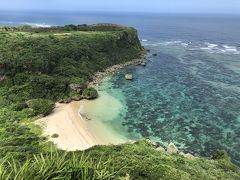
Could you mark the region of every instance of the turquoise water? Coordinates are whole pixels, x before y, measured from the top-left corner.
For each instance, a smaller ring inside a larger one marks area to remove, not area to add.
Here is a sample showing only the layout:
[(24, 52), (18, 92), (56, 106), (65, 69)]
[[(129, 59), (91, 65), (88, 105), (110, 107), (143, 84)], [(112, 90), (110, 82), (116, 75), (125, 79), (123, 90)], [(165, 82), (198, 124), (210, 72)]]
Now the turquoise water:
[[(119, 114), (118, 118), (113, 119), (112, 124), (116, 128), (116, 122), (121, 122), (121, 126), (128, 132), (124, 135), (136, 140), (144, 137), (148, 137), (160, 143), (161, 145), (166, 146), (169, 142), (173, 142), (184, 151), (205, 156), (211, 156), (218, 149), (222, 149), (227, 150), (236, 161), (239, 161), (240, 153), (240, 74), (240, 47), (223, 44), (211, 44), (207, 42), (198, 43), (178, 41), (143, 41), (144, 48), (152, 50), (148, 54), (148, 63), (146, 67), (138, 66), (131, 66), (121, 71), (110, 78), (106, 79), (99, 89), (106, 92), (120, 101), (124, 107), (123, 112)], [(123, 76), (127, 73), (132, 73), (134, 77), (134, 81), (126, 81)], [(151, 53), (157, 53), (159, 56), (153, 57)]]
[[(107, 78), (100, 88), (104, 96), (99, 99), (100, 107), (91, 116), (106, 123), (123, 136), (133, 139), (139, 139), (143, 137), (149, 137), (165, 146), (171, 141), (177, 144), (182, 150), (205, 156), (211, 156), (216, 149), (225, 149), (238, 164), (240, 160), (240, 38), (240, 15), (208, 15), (186, 14), (160, 14), (138, 13), (65, 12), (17, 11), (0, 11), (0, 25), (31, 25), (40, 26), (108, 22), (132, 26), (138, 29), (140, 39), (148, 40), (141, 43), (151, 51), (148, 55), (149, 61), (147, 67), (132, 66), (111, 77)], [(131, 73), (135, 76), (133, 81), (126, 81), (124, 77), (125, 73)], [(157, 58), (150, 55), (154, 53), (158, 53)], [(103, 101), (107, 103), (101, 105)]]

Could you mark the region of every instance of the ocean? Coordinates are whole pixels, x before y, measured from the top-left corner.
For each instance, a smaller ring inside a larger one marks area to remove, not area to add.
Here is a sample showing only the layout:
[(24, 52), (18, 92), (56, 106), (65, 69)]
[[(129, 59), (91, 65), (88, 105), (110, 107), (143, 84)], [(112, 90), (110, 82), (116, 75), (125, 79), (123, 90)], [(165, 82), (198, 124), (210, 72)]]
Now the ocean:
[[(147, 137), (166, 147), (168, 143), (173, 142), (183, 151), (198, 155), (209, 157), (218, 149), (226, 150), (230, 155), (235, 163), (240, 163), (240, 46), (240, 16), (228, 15), (155, 14), (139, 13), (111, 13), (89, 12), (17, 12), (1, 11), (0, 16), (0, 25), (22, 25), (45, 26), (72, 24), (91, 24), (101, 22), (108, 22), (131, 26), (137, 29), (143, 46), (151, 52), (146, 53), (148, 62), (146, 67), (138, 66), (130, 66), (112, 76), (106, 77), (104, 81), (99, 88), (101, 107), (91, 111), (88, 115), (109, 125), (122, 136), (135, 140)], [(127, 73), (133, 73), (134, 81), (126, 81), (123, 76)]]

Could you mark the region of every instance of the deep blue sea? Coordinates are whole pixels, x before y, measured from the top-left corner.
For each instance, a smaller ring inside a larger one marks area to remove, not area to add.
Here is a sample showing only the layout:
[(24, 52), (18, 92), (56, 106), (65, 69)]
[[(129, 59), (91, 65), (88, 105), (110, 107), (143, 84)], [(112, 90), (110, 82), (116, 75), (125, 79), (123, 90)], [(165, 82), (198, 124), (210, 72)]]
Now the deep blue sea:
[[(118, 119), (112, 120), (126, 130), (126, 136), (132, 139), (138, 139), (144, 137), (149, 137), (165, 146), (170, 142), (173, 142), (184, 151), (209, 157), (218, 149), (223, 149), (227, 151), (236, 163), (240, 163), (240, 16), (226, 15), (195, 15), (151, 14), (115, 13), (43, 12), (12, 12), (2, 11), (0, 15), (0, 25), (21, 25), (25, 24), (39, 26), (92, 23), (109, 22), (132, 26), (138, 29), (140, 39), (144, 47), (150, 51), (147, 55), (148, 63), (146, 67), (136, 66), (131, 66), (121, 71), (117, 74), (107, 79), (100, 88), (124, 104), (124, 111), (119, 112)], [(134, 81), (127, 81), (123, 79), (126, 73), (133, 73)], [(152, 56), (154, 52), (158, 56)]]

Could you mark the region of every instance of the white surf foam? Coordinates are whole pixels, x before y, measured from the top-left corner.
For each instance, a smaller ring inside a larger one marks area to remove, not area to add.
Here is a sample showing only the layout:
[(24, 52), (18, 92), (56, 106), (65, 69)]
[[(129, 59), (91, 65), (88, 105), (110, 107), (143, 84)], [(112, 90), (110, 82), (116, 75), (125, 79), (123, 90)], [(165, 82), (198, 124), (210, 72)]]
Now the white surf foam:
[(220, 45), (207, 42), (205, 43), (204, 43), (203, 47), (200, 47), (201, 50), (204, 50), (210, 53), (225, 54), (240, 54), (240, 49), (239, 51), (237, 47), (224, 44), (225, 45)]
[(44, 23), (32, 23), (26, 22), (24, 23), (20, 23), (23, 25), (28, 25), (34, 27), (50, 27), (52, 26)]

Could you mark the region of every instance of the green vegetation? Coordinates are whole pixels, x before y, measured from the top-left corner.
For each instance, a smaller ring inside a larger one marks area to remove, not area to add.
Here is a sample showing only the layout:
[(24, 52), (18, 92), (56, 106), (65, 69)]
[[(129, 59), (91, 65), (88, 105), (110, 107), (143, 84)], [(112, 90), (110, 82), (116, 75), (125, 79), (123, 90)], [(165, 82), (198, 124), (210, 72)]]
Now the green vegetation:
[(87, 98), (88, 99), (94, 99), (98, 97), (98, 93), (97, 90), (91, 87), (92, 88), (88, 88), (83, 91), (83, 96)]
[(132, 179), (157, 180), (162, 179), (177, 180), (212, 179), (227, 180), (240, 179), (240, 175), (236, 166), (231, 163), (228, 157), (222, 157), (217, 160), (208, 160), (200, 158), (189, 159), (177, 154), (170, 154), (158, 151), (151, 146), (147, 141), (140, 141), (134, 144), (127, 144), (115, 146), (100, 146), (94, 147), (85, 152), (66, 153), (58, 152), (37, 155), (21, 164), (9, 157), (4, 158), (0, 160), (0, 178), (5, 179), (31, 179), (37, 180), (44, 179)]
[(49, 154), (45, 155), (41, 154), (39, 155), (35, 155), (34, 158), (26, 160), (24, 163), (20, 164), (17, 161), (10, 157), (5, 157), (7, 158), (0, 159), (0, 179), (6, 180), (10, 180), (14, 179), (19, 180), (36, 180), (59, 179), (69, 180), (78, 179), (84, 180), (101, 179), (112, 179), (115, 173), (112, 168), (105, 169), (110, 165), (110, 160), (103, 162), (101, 160), (95, 161), (83, 155), (78, 155), (71, 153), (61, 153), (56, 152)]
[(50, 100), (44, 99), (33, 99), (26, 102), (26, 104), (27, 104), (29, 108), (33, 109), (34, 113), (37, 115), (41, 115), (45, 116), (51, 113), (55, 106), (54, 102)]
[[(0, 27), (0, 128), (0, 158), (10, 154), (20, 161), (25, 159), (48, 148), (49, 143), (46, 142), (46, 138), (40, 136), (41, 132), (32, 127), (32, 123), (35, 119), (36, 115), (46, 115), (50, 113), (54, 107), (53, 102), (60, 100), (68, 103), (71, 99), (81, 99), (82, 93), (93, 76), (96, 72), (101, 71), (110, 66), (128, 61), (141, 55), (143, 49), (138, 39), (136, 29), (110, 24), (98, 24), (96, 25), (70, 25), (61, 27), (41, 28), (33, 28), (29, 26), (15, 27)], [(92, 88), (84, 91), (84, 95), (90, 98), (97, 97), (97, 92)], [(75, 84), (76, 90), (70, 87), (71, 84)]]
[(54, 138), (58, 138), (60, 136), (58, 134), (54, 134), (50, 137)]
[[(36, 120), (37, 115), (47, 115), (53, 110), (55, 101), (62, 100), (67, 102), (72, 99), (79, 99), (83, 97), (91, 99), (99, 95), (93, 87), (85, 89), (95, 73), (115, 64), (123, 63), (141, 55), (143, 49), (138, 39), (136, 29), (110, 24), (85, 25), (44, 28), (33, 28), (28, 26), (18, 27), (0, 27), (0, 153), (0, 179), (155, 179), (240, 179), (239, 169), (233, 165), (225, 152), (220, 151), (213, 155), (213, 161), (200, 158), (194, 159), (188, 159), (176, 154), (171, 155), (164, 152), (159, 152), (144, 140), (134, 144), (127, 144), (116, 146), (98, 146), (90, 149), (85, 152), (67, 153), (60, 151), (51, 153), (50, 148), (52, 144), (46, 141), (46, 137), (40, 137), (41, 129), (32, 123)], [(59, 134), (53, 134), (51, 138), (57, 138)]]

